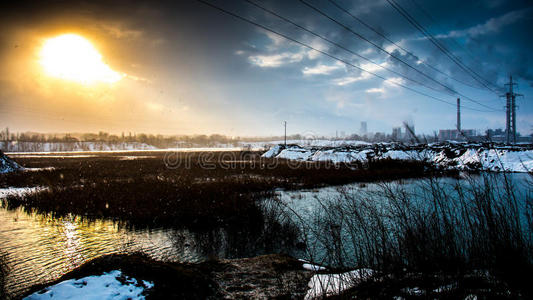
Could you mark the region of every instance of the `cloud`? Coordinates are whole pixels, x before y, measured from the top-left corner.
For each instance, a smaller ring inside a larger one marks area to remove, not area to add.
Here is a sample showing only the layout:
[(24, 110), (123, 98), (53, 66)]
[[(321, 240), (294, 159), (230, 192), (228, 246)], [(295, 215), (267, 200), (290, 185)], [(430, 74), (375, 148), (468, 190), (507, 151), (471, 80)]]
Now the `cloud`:
[(131, 80), (145, 83), (150, 84), (152, 83), (152, 81), (146, 78), (133, 75), (123, 73), (123, 74), (126, 78), (131, 79)]
[(405, 48), (406, 47), (404, 38), (399, 41), (395, 42), (395, 44), (390, 44), (384, 47), (385, 50), (389, 52), (393, 52), (393, 51), (401, 49), (398, 46)]
[(351, 84), (356, 82), (365, 80), (371, 77), (370, 76), (368, 73), (364, 73), (359, 76), (348, 76), (336, 79), (333, 80), (333, 83), (339, 86), (343, 86)]
[(362, 71), (359, 76), (347, 76), (333, 80), (333, 83), (339, 86), (343, 86), (351, 84), (357, 82), (367, 80), (375, 76), (369, 73), (370, 72), (376, 74), (384, 69), (381, 68), (384, 67), (388, 67), (388, 62), (384, 62), (380, 64), (367, 63), (359, 65), (361, 66), (359, 67), (368, 72)]
[(368, 48), (367, 48), (360, 52), (359, 54), (364, 56), (368, 56), (368, 55), (376, 53), (376, 52), (375, 48), (370, 47)]
[(271, 40), (271, 44), (267, 47), (269, 50), (276, 50), (280, 48), (285, 42), (286, 44), (286, 39), (278, 35), (271, 32), (265, 31), (262, 32), (267, 35), (267, 37)]
[[(328, 44), (327, 44), (320, 39), (318, 38), (313, 38), (310, 42), (306, 43), (308, 44), (312, 47), (318, 50), (327, 52), (329, 48)], [(323, 54), (318, 51), (312, 50), (307, 50), (307, 55), (309, 59), (314, 60), (322, 56)]]
[(466, 29), (460, 30), (453, 30), (446, 34), (441, 35), (437, 35), (436, 38), (450, 38), (461, 37), (465, 36), (476, 37), (480, 36), (499, 32), (504, 26), (510, 25), (519, 21), (530, 15), (533, 8), (524, 8), (526, 9), (517, 10), (509, 12), (499, 17), (489, 19), (485, 23), (474, 26)]
[(115, 26), (107, 24), (102, 24), (101, 27), (102, 29), (115, 38), (122, 39), (138, 39), (142, 37), (144, 33), (140, 30), (132, 29), (125, 28), (124, 26), (116, 25)]
[(366, 95), (367, 94), (373, 94), (378, 96), (381, 98), (386, 98), (393, 95), (389, 92), (394, 91), (394, 94), (398, 94), (396, 90), (401, 88), (397, 85), (400, 84), (405, 84), (405, 82), (402, 78), (398, 77), (392, 77), (382, 82), (381, 86), (377, 88), (369, 88), (365, 90)]
[(384, 85), (385, 84), (389, 86), (397, 87), (399, 83), (400, 84), (406, 84), (406, 82), (403, 78), (399, 77), (391, 77), (393, 78), (388, 78), (388, 79), (384, 81)]
[(369, 63), (365, 63), (360, 65), (361, 68), (369, 72), (376, 73), (384, 69), (381, 67), (388, 67), (388, 63), (386, 61), (384, 62), (379, 64)]
[(336, 71), (343, 68), (342, 64), (338, 63), (333, 65), (329, 65), (319, 64), (313, 67), (305, 67), (302, 71), (303, 74), (307, 76), (312, 75), (328, 75), (335, 71)]
[(383, 93), (386, 91), (382, 88), (371, 88), (364, 91), (367, 93)]
[(274, 68), (279, 67), (283, 65), (291, 63), (300, 62), (304, 58), (304, 54), (300, 52), (297, 53), (285, 52), (280, 54), (266, 55), (257, 55), (251, 56), (247, 59), (253, 64), (263, 68)]
[(391, 55), (388, 59), (389, 65), (406, 78), (410, 79), (409, 85), (424, 86), (428, 88), (436, 90), (450, 94), (454, 94), (455, 87), (446, 77), (441, 74), (437, 73), (427, 65), (421, 64), (421, 59), (408, 53), (404, 54), (395, 49), (392, 53), (394, 57), (399, 59), (395, 59)]

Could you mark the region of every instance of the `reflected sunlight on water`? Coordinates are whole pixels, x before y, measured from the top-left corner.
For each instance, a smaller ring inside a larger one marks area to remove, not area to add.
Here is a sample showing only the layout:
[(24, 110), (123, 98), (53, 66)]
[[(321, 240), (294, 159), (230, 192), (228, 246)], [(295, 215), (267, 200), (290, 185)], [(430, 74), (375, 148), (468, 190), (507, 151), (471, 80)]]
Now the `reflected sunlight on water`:
[(5, 209), (0, 209), (0, 252), (6, 254), (9, 274), (7, 281), (7, 288), (10, 293), (15, 294), (19, 293), (32, 285), (53, 280), (91, 259), (105, 254), (120, 253), (129, 253), (141, 251), (156, 259), (189, 262), (201, 261), (205, 258), (195, 246), (194, 236), (186, 231), (179, 231), (181, 242), (191, 247), (183, 247), (175, 242), (176, 231), (165, 229), (153, 229), (133, 230), (121, 228), (114, 222), (101, 220), (91, 221), (83, 220), (79, 217), (54, 218), (37, 214), (29, 214), (20, 209), (9, 211)]

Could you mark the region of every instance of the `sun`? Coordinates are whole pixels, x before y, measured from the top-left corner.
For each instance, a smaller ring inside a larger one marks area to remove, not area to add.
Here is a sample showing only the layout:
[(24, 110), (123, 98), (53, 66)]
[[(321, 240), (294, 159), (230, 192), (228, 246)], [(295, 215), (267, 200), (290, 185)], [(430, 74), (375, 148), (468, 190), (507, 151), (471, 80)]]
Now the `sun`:
[(102, 60), (102, 56), (94, 46), (87, 39), (75, 34), (65, 34), (53, 38), (47, 39), (44, 44), (40, 52), (40, 63), (46, 73), (50, 76), (66, 80), (73, 81), (84, 84), (92, 84), (100, 82), (105, 83), (114, 83), (122, 79), (125, 76), (113, 70)]

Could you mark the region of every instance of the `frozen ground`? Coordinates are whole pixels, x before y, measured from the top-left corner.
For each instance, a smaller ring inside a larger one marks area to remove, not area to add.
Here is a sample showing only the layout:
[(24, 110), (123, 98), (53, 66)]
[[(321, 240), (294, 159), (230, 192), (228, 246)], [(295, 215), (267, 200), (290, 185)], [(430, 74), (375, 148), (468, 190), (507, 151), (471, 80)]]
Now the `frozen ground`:
[(52, 286), (48, 287), (23, 299), (31, 300), (50, 299), (87, 299), (85, 300), (129, 299), (136, 300), (145, 299), (143, 294), (146, 289), (151, 289), (154, 285), (152, 282), (144, 281), (139, 282), (134, 278), (122, 275), (121, 271), (115, 270), (108, 273), (104, 273), (98, 276), (90, 276), (77, 279), (67, 280)]
[(519, 146), (490, 146), (478, 144), (468, 144), (448, 143), (446, 144), (437, 144), (409, 146), (398, 144), (380, 144), (368, 145), (360, 144), (356, 146), (321, 147), (294, 145), (290, 145), (286, 148), (282, 145), (275, 145), (262, 155), (264, 157), (308, 161), (329, 161), (335, 163), (365, 162), (371, 160), (389, 159), (425, 161), (446, 169), (496, 171), (523, 172), (533, 172), (533, 149), (531, 145)]
[(16, 195), (21, 196), (25, 195), (42, 191), (46, 189), (47, 188), (41, 187), (19, 187), (21, 188), (14, 187), (10, 187), (8, 188), (0, 188), (0, 199), (5, 198), (12, 195)]
[(0, 173), (6, 173), (13, 172), (19, 170), (24, 169), (15, 162), (5, 155), (0, 151)]

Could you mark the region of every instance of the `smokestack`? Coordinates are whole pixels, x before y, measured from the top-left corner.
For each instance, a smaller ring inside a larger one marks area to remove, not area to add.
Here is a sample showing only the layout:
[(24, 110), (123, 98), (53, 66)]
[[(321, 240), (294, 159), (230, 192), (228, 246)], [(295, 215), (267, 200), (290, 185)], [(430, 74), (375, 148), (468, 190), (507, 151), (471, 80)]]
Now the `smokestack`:
[(460, 107), (460, 98), (457, 98), (457, 122), (456, 126), (457, 124), (458, 135), (460, 135), (461, 129), (461, 124)]

